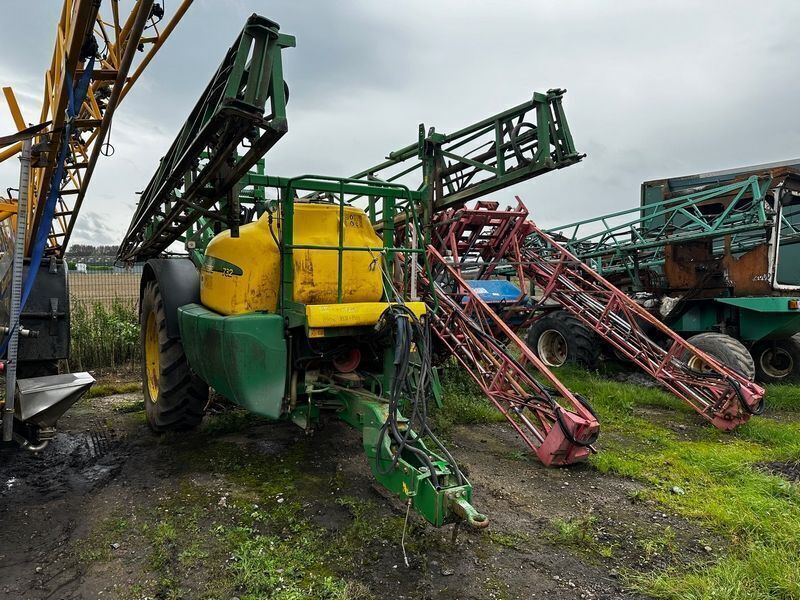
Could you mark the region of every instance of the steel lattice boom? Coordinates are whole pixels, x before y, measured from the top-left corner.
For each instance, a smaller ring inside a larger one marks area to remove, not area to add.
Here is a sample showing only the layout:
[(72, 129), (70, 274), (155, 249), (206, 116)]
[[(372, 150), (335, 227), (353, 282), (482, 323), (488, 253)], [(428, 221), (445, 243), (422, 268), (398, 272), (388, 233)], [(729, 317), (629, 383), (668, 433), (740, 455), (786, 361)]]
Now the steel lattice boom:
[[(45, 75), (44, 97), (34, 140), (34, 154), (38, 155), (32, 171), (25, 256), (30, 255), (35, 231), (48, 226), (45, 206), (58, 164), (63, 162), (64, 175), (58, 183), (58, 196), (47, 241), (46, 254), (63, 257), (100, 153), (110, 154), (114, 149), (107, 143), (114, 111), (169, 36), (193, 1), (183, 0), (167, 20), (163, 5), (150, 0), (136, 0), (126, 15), (121, 11), (118, 0), (65, 0), (62, 6), (51, 66)], [(85, 100), (74, 111), (74, 117), (67, 116), (72, 89), (88, 68), (93, 69)], [(28, 127), (11, 88), (3, 88), (4, 93), (18, 130), (23, 133)], [(23, 142), (17, 141), (0, 152), (0, 162), (18, 154)], [(66, 142), (66, 156), (59, 155)], [(100, 10), (110, 5), (110, 9), (104, 13)]]
[[(253, 14), (229, 51), (144, 191), (127, 233), (120, 247), (119, 258), (126, 261), (143, 260), (159, 255), (202, 217), (210, 217), (228, 227), (237, 235), (239, 222), (239, 199), (235, 186), (247, 172), (288, 130), (286, 115), (287, 92), (283, 78), (281, 50), (295, 45), (294, 37), (280, 33), (277, 23)], [(248, 150), (240, 157), (238, 149), (246, 142)], [(213, 211), (217, 203), (226, 205)]]
[[(764, 241), (761, 233), (775, 222), (777, 211), (767, 193), (773, 184), (773, 177), (753, 175), (742, 181), (709, 188), (607, 215), (550, 228), (548, 233), (601, 274), (632, 273), (637, 269), (651, 268), (664, 264), (665, 247), (673, 244), (731, 236), (732, 249), (740, 252)], [(534, 246), (539, 238), (535, 236), (529, 241)]]
[[(599, 423), (588, 405), (583, 399), (569, 391), (464, 280), (458, 271), (449, 264), (436, 248), (429, 246), (428, 259), (433, 278), (432, 303), (439, 304), (430, 316), (433, 330), (447, 349), (476, 382), (485, 394), (509, 421), (520, 436), (545, 465), (564, 465), (586, 460), (599, 433)], [(511, 346), (522, 355), (522, 361), (531, 363), (551, 385), (552, 389), (542, 386), (508, 351)], [(499, 329), (504, 335), (504, 342), (499, 341), (494, 334)], [(565, 409), (555, 398), (560, 398), (567, 404)]]
[(576, 151), (561, 101), (567, 90), (552, 89), (544, 93), (534, 93), (531, 100), (449, 134), (438, 133), (433, 127), (428, 130), (421, 123), (417, 142), (389, 154), (387, 160), (353, 176), (357, 179), (378, 179), (389, 182), (409, 183), (422, 181), (419, 190), (425, 194), (429, 216), (436, 212), (462, 205), (468, 201), (539, 175), (577, 163), (585, 156)]
[[(512, 268), (522, 280), (531, 280), (541, 292), (538, 302), (554, 301), (572, 314), (591, 330), (688, 404), (718, 428), (731, 430), (762, 410), (765, 390), (688, 343), (558, 243), (549, 235), (527, 219), (528, 211), (518, 198), (516, 210), (499, 211), (495, 203), (482, 203), (478, 208), (455, 210), (441, 219), (451, 233), (439, 237), (450, 242), (452, 262), (485, 278), (501, 264)], [(648, 329), (657, 329), (670, 343), (666, 349), (655, 343), (647, 333)], [(708, 366), (702, 373), (689, 367), (695, 357)], [(500, 244), (500, 239), (510, 239), (507, 243)], [(501, 237), (499, 231), (508, 232)]]

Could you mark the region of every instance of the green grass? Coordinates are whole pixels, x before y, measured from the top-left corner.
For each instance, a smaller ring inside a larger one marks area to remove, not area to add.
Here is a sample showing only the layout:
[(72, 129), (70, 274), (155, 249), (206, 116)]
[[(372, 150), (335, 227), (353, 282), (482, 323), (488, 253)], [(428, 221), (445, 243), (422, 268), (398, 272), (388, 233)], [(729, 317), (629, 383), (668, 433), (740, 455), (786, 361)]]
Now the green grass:
[(644, 538), (639, 540), (638, 544), (644, 553), (647, 561), (659, 554), (675, 554), (677, 550), (675, 539), (676, 535), (674, 530), (671, 526), (667, 526), (657, 534), (651, 537)]
[(777, 384), (766, 386), (766, 396), (769, 409), (792, 411), (800, 411), (800, 385), (791, 385)]
[(70, 318), (71, 334), (70, 367), (73, 371), (109, 368), (111, 369), (126, 365), (136, 364), (140, 356), (138, 317), (135, 306), (131, 303), (116, 301), (109, 307), (100, 302), (90, 303), (78, 301), (73, 304)]
[(142, 387), (140, 382), (115, 382), (111, 383), (100, 383), (96, 384), (86, 393), (85, 398), (91, 398), (102, 397), (120, 394), (131, 393), (141, 391)]
[(614, 550), (614, 546), (601, 543), (596, 537), (596, 517), (590, 515), (578, 518), (566, 519), (557, 518), (552, 521), (553, 531), (550, 538), (553, 543), (574, 548), (580, 551), (606, 558), (612, 557)]
[[(605, 378), (613, 373), (589, 373), (575, 368), (558, 370), (558, 375), (570, 389), (588, 396), (601, 421), (600, 451), (589, 463), (600, 472), (631, 478), (647, 485), (637, 496), (655, 502), (727, 538), (727, 553), (688, 569), (683, 567), (657, 572), (627, 574), (627, 586), (654, 597), (674, 600), (800, 598), (800, 486), (765, 471), (760, 465), (769, 462), (800, 462), (800, 419), (795, 421), (792, 412), (800, 412), (800, 386), (772, 385), (767, 387), (767, 406), (774, 416), (755, 417), (732, 433), (722, 433), (704, 422), (683, 402), (658, 388), (623, 383)], [(457, 423), (497, 422), (503, 418), (484, 398), (477, 387), (461, 372), (451, 367), (442, 373), (445, 407), (436, 414), (437, 425), (446, 429)], [(585, 549), (603, 557), (612, 556), (614, 548), (597, 543), (591, 518), (553, 521), (553, 542)], [(646, 557), (676, 552), (675, 532), (667, 528), (658, 536), (642, 537), (638, 544)], [(647, 415), (641, 410), (650, 408), (668, 410), (659, 417), (685, 426), (683, 436), (658, 423), (659, 415)], [(682, 487), (686, 493), (681, 495), (670, 493), (673, 486)]]
[(503, 422), (505, 418), (487, 399), (475, 382), (458, 366), (452, 362), (446, 365), (440, 372), (443, 396), (445, 400), (442, 408), (434, 411), (434, 422), (438, 431), (445, 433), (451, 429), (454, 424), (475, 424), (480, 423)]
[[(680, 600), (721, 598), (746, 600), (762, 598), (800, 598), (800, 490), (797, 485), (759, 469), (759, 463), (774, 461), (796, 462), (800, 457), (800, 423), (784, 419), (778, 421), (765, 417), (755, 417), (732, 433), (726, 434), (705, 425), (698, 426), (696, 417), (676, 399), (660, 390), (610, 381), (598, 375), (569, 370), (558, 372), (570, 388), (589, 397), (602, 422), (600, 452), (591, 458), (591, 464), (599, 471), (632, 478), (649, 485), (643, 493), (675, 512), (725, 536), (729, 541), (728, 553), (715, 562), (694, 568), (631, 576), (628, 583), (638, 590), (656, 597)], [(692, 439), (680, 439), (673, 431), (635, 414), (635, 408), (644, 406), (667, 408), (674, 411), (673, 420), (692, 426)], [(785, 410), (797, 410), (800, 406), (800, 393), (788, 386), (769, 386), (768, 405)], [(653, 552), (670, 547), (671, 541), (666, 538), (643, 550)], [(683, 496), (670, 493), (672, 486), (681, 486), (686, 492)]]
[(129, 520), (124, 517), (115, 516), (106, 518), (96, 524), (88, 536), (78, 541), (75, 548), (77, 558), (83, 565), (110, 560), (112, 555), (112, 544), (117, 543), (127, 534), (131, 527)]
[[(166, 437), (162, 442), (182, 469), (173, 475), (177, 487), (145, 506), (139, 506), (121, 531), (114, 528), (115, 521), (100, 523), (81, 544), (85, 563), (112, 561), (111, 542), (120, 540), (128, 547), (139, 547), (146, 571), (140, 596), (167, 598), (239, 598), (243, 600), (291, 600), (309, 598), (325, 600), (365, 600), (372, 597), (367, 586), (359, 581), (357, 573), (363, 562), (378, 560), (387, 546), (398, 544), (403, 525), (403, 516), (385, 514), (377, 502), (343, 494), (341, 473), (308, 473), (308, 449), (314, 445), (303, 440), (277, 455), (264, 455), (253, 448), (223, 439), (230, 431), (248, 426), (240, 411), (232, 411), (214, 419), (192, 437)], [(309, 518), (308, 502), (316, 498), (330, 498), (333, 492), (344, 515), (336, 529), (328, 529)], [(424, 526), (412, 524), (408, 552), (430, 547)], [(196, 474), (211, 475), (216, 482), (210, 487), (195, 482)]]

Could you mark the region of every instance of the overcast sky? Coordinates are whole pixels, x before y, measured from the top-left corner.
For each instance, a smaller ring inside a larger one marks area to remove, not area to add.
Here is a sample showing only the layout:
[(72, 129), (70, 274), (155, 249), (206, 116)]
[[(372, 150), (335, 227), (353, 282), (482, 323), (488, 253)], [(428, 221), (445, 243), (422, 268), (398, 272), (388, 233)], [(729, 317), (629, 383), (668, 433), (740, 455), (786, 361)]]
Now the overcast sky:
[[(537, 223), (549, 226), (635, 206), (642, 180), (800, 157), (800, 78), (795, 76), (800, 62), (800, 1), (645, 1), (641, 0), (496, 2), (488, 0), (362, 1), (338, 0), (197, 0), (115, 115), (111, 141), (117, 151), (113, 157), (100, 159), (72, 242), (118, 244), (129, 223), (133, 205), (197, 99), (248, 16), (255, 11), (278, 22), (282, 30), (297, 36), (297, 48), (285, 50), (284, 75), (290, 86), (289, 132), (267, 156), (268, 172), (289, 176), (308, 172), (346, 176), (379, 162), (388, 152), (415, 141), (419, 122), (447, 133), (531, 98), (531, 92), (566, 87), (565, 110), (578, 150), (589, 155), (582, 163), (500, 192), (495, 198), (505, 204), (521, 194)], [(40, 111), (43, 75), (51, 56), (61, 0), (0, 0), (0, 85), (14, 86), (26, 120), (35, 122)], [(0, 189), (17, 186), (19, 165), (10, 160), (0, 165)], [(0, 98), (0, 136), (16, 131), (4, 102)], [(166, 0), (168, 14), (179, 0)]]

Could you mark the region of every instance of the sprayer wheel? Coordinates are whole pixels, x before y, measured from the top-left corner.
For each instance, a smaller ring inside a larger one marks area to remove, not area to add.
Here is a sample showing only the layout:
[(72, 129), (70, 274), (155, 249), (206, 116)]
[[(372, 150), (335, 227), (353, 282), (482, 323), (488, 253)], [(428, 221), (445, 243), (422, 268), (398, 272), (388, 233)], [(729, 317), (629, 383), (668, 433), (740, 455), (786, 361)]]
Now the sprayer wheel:
[(164, 306), (157, 282), (151, 281), (146, 285), (141, 301), (140, 318), (142, 354), (142, 374), (147, 424), (156, 432), (189, 430), (198, 426), (202, 419), (208, 400), (208, 385), (191, 372), (180, 339), (168, 338)]
[(548, 314), (536, 320), (530, 328), (527, 337), (527, 344), (548, 367), (559, 367), (567, 363), (578, 364), (592, 369), (596, 366), (600, 352), (600, 345), (597, 336), (579, 320), (571, 314), (565, 311), (559, 310)]

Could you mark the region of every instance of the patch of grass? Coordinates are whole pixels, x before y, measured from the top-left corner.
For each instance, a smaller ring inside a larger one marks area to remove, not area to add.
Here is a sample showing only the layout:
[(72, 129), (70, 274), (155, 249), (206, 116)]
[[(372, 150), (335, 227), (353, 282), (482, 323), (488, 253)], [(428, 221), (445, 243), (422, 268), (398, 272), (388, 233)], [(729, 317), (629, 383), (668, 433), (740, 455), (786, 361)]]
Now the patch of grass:
[(240, 597), (244, 600), (263, 600), (283, 598), (317, 598), (321, 600), (343, 600), (349, 597), (347, 582), (331, 574), (323, 565), (314, 563), (313, 559), (325, 545), (325, 540), (313, 529), (306, 529), (288, 538), (275, 535), (256, 534), (250, 529), (237, 529), (230, 532), (234, 547), (232, 568), (237, 588), (247, 591)]
[(644, 553), (647, 560), (650, 560), (657, 555), (674, 554), (677, 549), (675, 542), (676, 535), (674, 530), (671, 526), (667, 526), (654, 536), (645, 538), (639, 540), (638, 544)]
[(106, 562), (112, 558), (112, 544), (117, 543), (130, 529), (129, 519), (115, 516), (97, 522), (87, 537), (78, 541), (75, 548), (79, 561), (85, 565), (100, 562)]
[[(148, 546), (149, 565), (155, 576), (147, 594), (158, 597), (238, 597), (242, 599), (287, 599), (316, 598), (338, 600), (362, 600), (371, 597), (368, 588), (352, 578), (353, 569), (361, 563), (370, 546), (399, 541), (403, 517), (384, 515), (375, 502), (344, 495), (337, 498), (337, 503), (346, 508), (353, 520), (333, 532), (308, 518), (307, 501), (340, 486), (337, 474), (319, 475), (307, 471), (306, 443), (302, 441), (288, 451), (273, 455), (264, 455), (247, 446), (217, 438), (218, 433), (234, 426), (238, 417), (226, 419), (223, 427), (203, 430), (191, 439), (174, 438), (165, 442), (186, 473), (214, 473), (226, 483), (213, 485), (212, 491), (195, 483), (183, 483), (179, 491), (158, 503), (143, 534)], [(199, 566), (204, 572), (203, 581), (186, 590), (186, 581)]]
[(568, 519), (557, 518), (551, 521), (553, 532), (550, 536), (551, 542), (559, 545), (571, 547), (585, 553), (594, 554), (607, 558), (613, 556), (614, 546), (601, 543), (597, 538), (596, 529), (596, 518), (592, 514), (581, 517)]
[[(707, 598), (745, 599), (758, 598), (800, 598), (800, 489), (797, 485), (757, 469), (758, 464), (767, 461), (786, 461), (800, 459), (800, 424), (755, 417), (732, 433), (724, 434), (707, 425), (698, 430), (696, 439), (685, 441), (668, 429), (633, 414), (634, 407), (643, 405), (664, 407), (674, 411), (674, 420), (696, 426), (696, 419), (679, 402), (660, 390), (604, 380), (597, 375), (568, 371), (563, 378), (573, 390), (586, 394), (599, 414), (604, 433), (601, 437), (599, 454), (592, 457), (591, 463), (598, 471), (629, 477), (650, 485), (645, 494), (673, 511), (724, 535), (729, 541), (729, 553), (714, 563), (687, 569), (632, 576), (629, 582), (638, 590), (657, 597), (683, 600)], [(782, 386), (771, 386), (772, 405), (790, 406), (795, 400), (781, 397)], [(667, 539), (643, 550), (657, 552), (659, 545), (670, 546)], [(582, 536), (581, 532), (567, 529), (563, 536)], [(669, 492), (674, 485), (687, 492), (681, 495)]]
[(138, 317), (134, 303), (128, 302), (114, 301), (110, 308), (101, 302), (90, 303), (82, 301), (73, 302), (70, 320), (71, 332), (70, 367), (75, 371), (118, 367), (122, 365), (136, 363), (140, 357), (139, 330)]
[(491, 542), (498, 545), (513, 549), (519, 549), (524, 547), (529, 540), (528, 536), (520, 533), (494, 531), (490, 529), (488, 532), (488, 536)]
[(441, 431), (446, 432), (455, 424), (469, 424), (501, 422), (506, 419), (486, 397), (475, 382), (459, 367), (450, 362), (440, 372), (443, 396), (443, 408), (433, 411), (436, 428)]
[(135, 400), (128, 402), (117, 404), (113, 409), (116, 413), (126, 414), (142, 412), (143, 413), (145, 409), (144, 400), (142, 399), (140, 400)]
[(577, 546), (585, 545), (595, 540), (592, 531), (593, 531), (597, 517), (590, 516), (581, 518), (569, 519), (563, 519), (559, 518), (555, 519), (551, 522), (555, 532), (551, 539), (557, 543), (562, 545)]
[(486, 578), (485, 578), (483, 586), (485, 592), (489, 594), (487, 597), (497, 600), (507, 600), (506, 592), (509, 587), (508, 583), (502, 580), (496, 575), (493, 574)]
[(787, 599), (800, 597), (800, 583), (796, 565), (792, 568), (787, 568), (789, 562), (796, 561), (796, 547), (779, 544), (737, 546), (730, 554), (710, 566), (692, 570), (687, 573), (674, 569), (635, 580), (636, 587), (655, 597), (673, 600), (700, 599)]
[(373, 502), (350, 496), (341, 496), (336, 499), (336, 503), (347, 508), (353, 518), (352, 525), (347, 529), (343, 540), (352, 550), (356, 550), (365, 540), (372, 540), (378, 542), (387, 542), (396, 540), (398, 531), (402, 531), (404, 519), (398, 516), (394, 517), (376, 518), (378, 511), (377, 505)]
[(792, 384), (773, 384), (766, 386), (767, 410), (773, 409), (791, 411), (800, 411), (800, 385)]
[(140, 382), (113, 382), (111, 383), (99, 383), (92, 386), (85, 396), (87, 398), (95, 398), (121, 394), (132, 393), (141, 391), (142, 387)]
[(149, 529), (151, 542), (154, 550), (151, 559), (151, 564), (154, 569), (159, 570), (163, 568), (169, 560), (177, 538), (177, 530), (175, 524), (170, 520), (163, 520), (156, 523), (155, 526)]
[(505, 454), (505, 457), (510, 460), (519, 461), (528, 461), (532, 460), (532, 456), (530, 451), (516, 450), (518, 451), (511, 451)]

